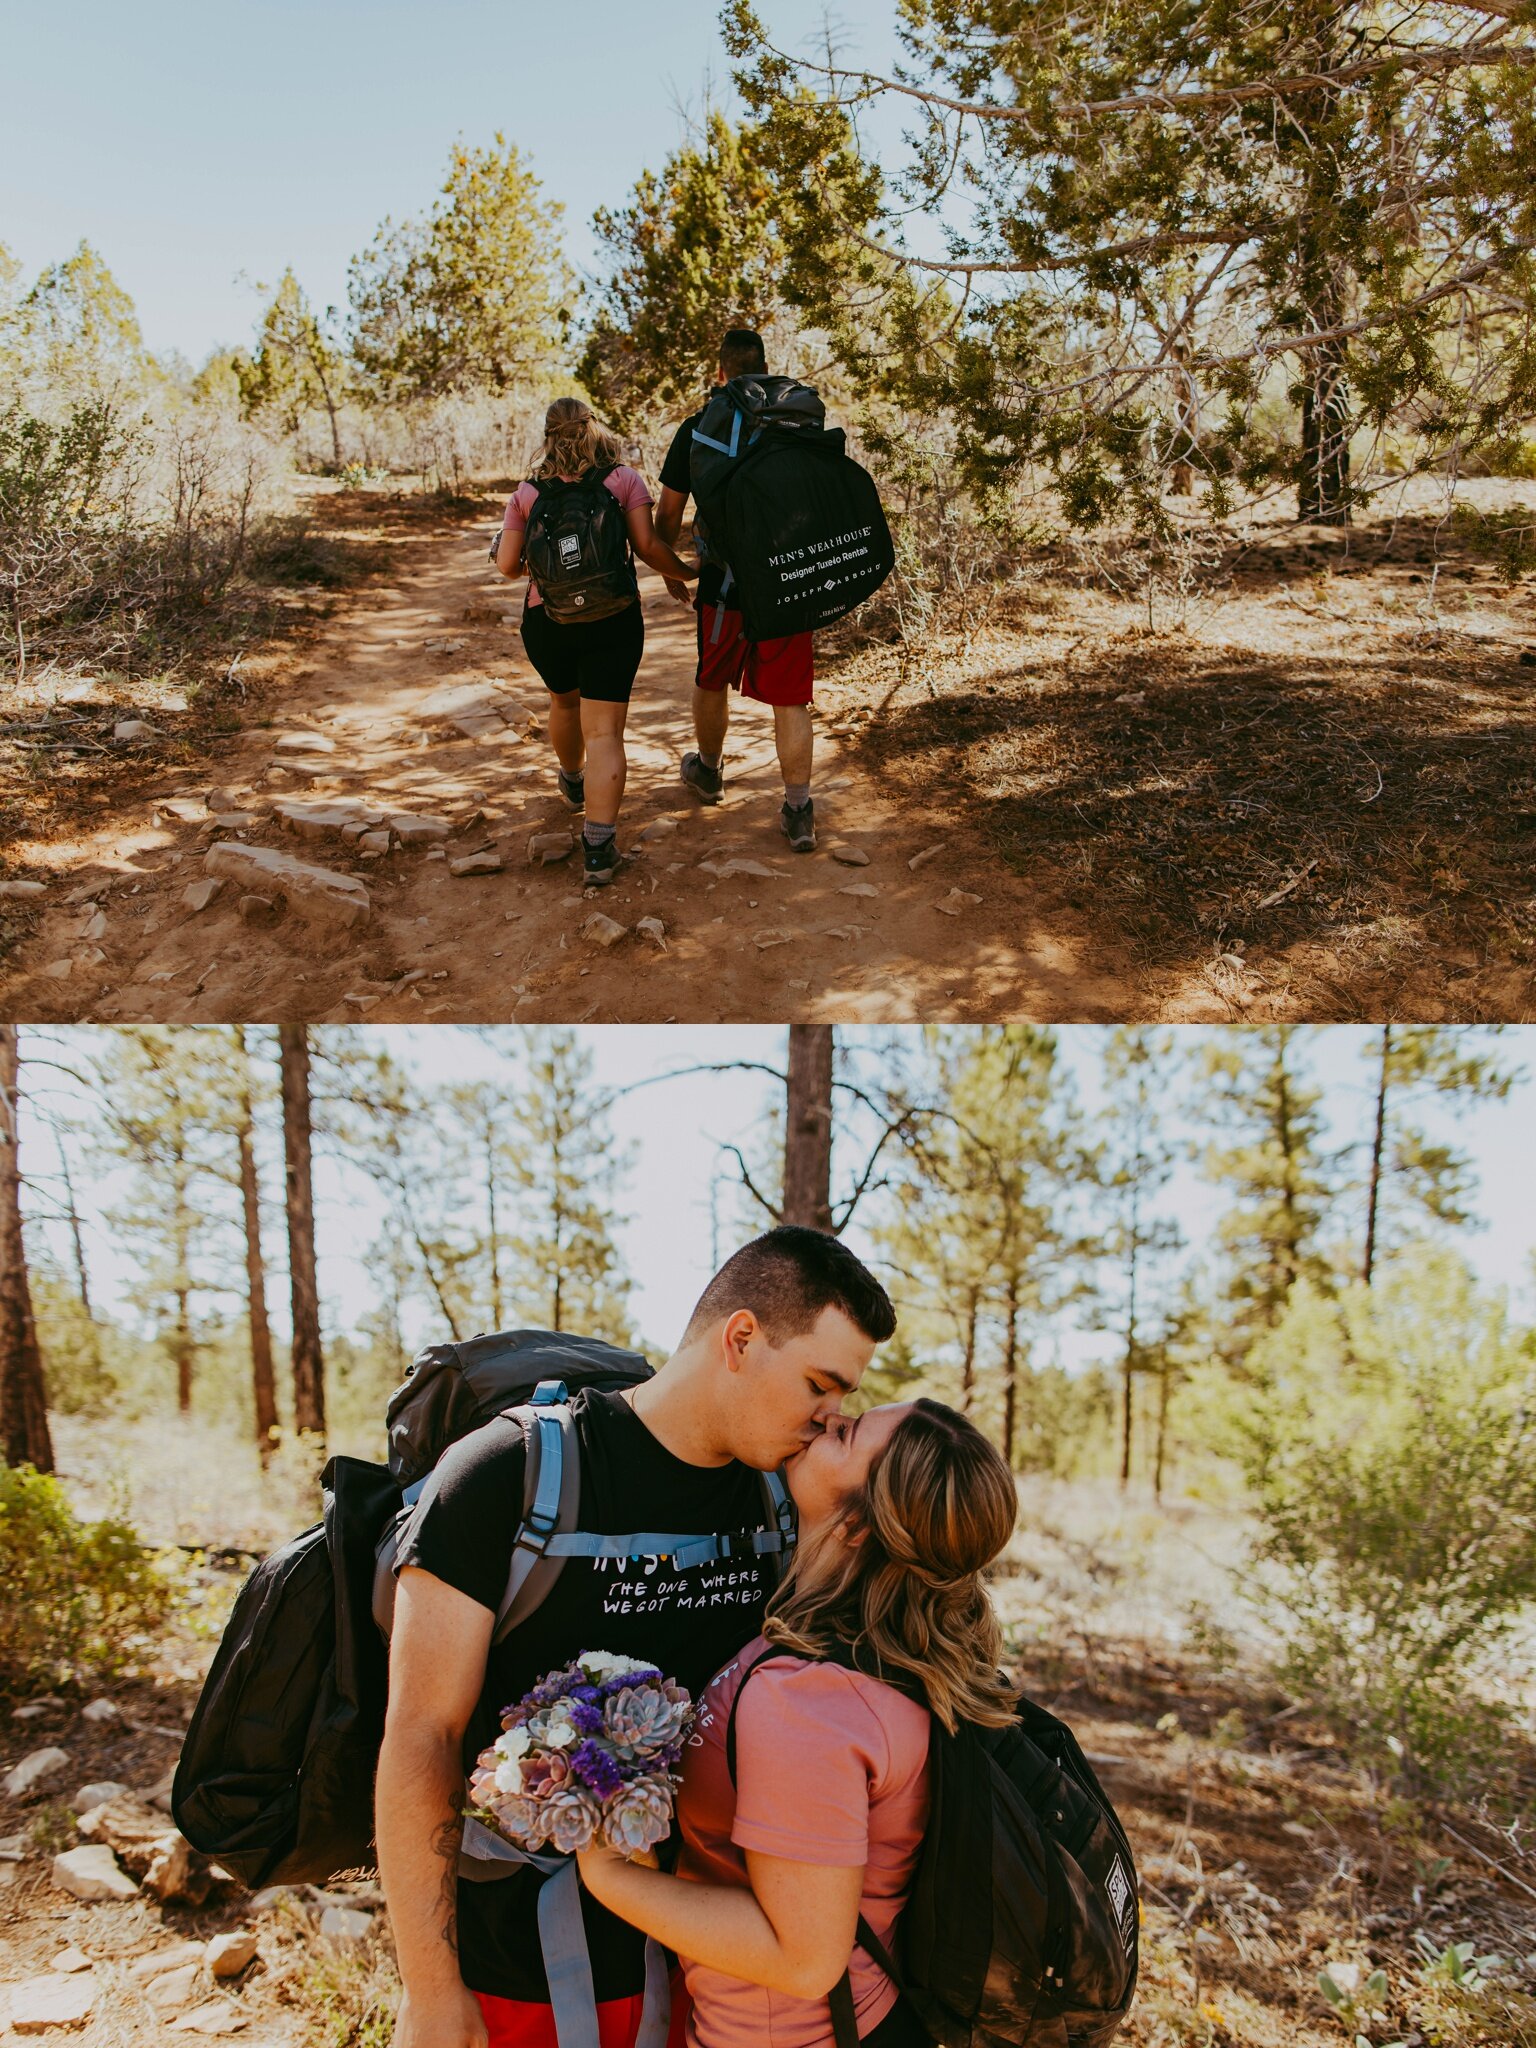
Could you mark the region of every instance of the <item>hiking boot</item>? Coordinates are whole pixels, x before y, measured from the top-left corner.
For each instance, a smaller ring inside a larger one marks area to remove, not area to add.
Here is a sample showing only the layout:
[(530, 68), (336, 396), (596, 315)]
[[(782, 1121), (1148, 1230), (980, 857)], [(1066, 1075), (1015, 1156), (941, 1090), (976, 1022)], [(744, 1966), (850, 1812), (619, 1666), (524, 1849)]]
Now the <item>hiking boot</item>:
[(684, 753), (681, 763), (681, 778), (685, 786), (702, 802), (712, 805), (720, 802), (723, 791), (723, 773), (721, 769), (709, 767), (697, 751)]
[(573, 810), (579, 811), (584, 808), (584, 774), (579, 771), (573, 775), (561, 768), (557, 772), (557, 781), (560, 794), (568, 806)]
[(598, 844), (582, 839), (583, 887), (604, 887), (613, 879), (622, 860), (615, 837)]
[(813, 799), (809, 799), (802, 805), (793, 808), (786, 802), (781, 806), (780, 827), (794, 852), (807, 853), (815, 849), (816, 841)]

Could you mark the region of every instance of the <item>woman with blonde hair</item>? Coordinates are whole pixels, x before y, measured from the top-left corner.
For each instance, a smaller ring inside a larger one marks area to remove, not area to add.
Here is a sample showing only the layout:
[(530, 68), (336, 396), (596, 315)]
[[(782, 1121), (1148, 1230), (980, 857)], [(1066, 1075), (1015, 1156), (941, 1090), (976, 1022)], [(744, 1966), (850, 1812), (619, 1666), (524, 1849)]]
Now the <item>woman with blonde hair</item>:
[(530, 661), (550, 693), (549, 736), (558, 763), (558, 790), (573, 810), (584, 810), (583, 857), (585, 883), (604, 886), (618, 867), (616, 825), (626, 777), (624, 734), (628, 703), (644, 648), (644, 621), (632, 562), (635, 555), (672, 583), (698, 574), (655, 534), (649, 488), (641, 474), (621, 461), (618, 441), (578, 398), (561, 398), (548, 406), (543, 444), (528, 480), (518, 486), (508, 504), (494, 560), (503, 576), (530, 575), (520, 634)]
[(798, 1510), (800, 1538), (792, 1569), (768, 1608), (762, 1634), (713, 1679), (702, 1700), (677, 1806), (683, 1848), (675, 1876), (594, 1847), (578, 1855), (584, 1885), (605, 1906), (677, 1952), (691, 2003), (686, 2039), (697, 2048), (828, 2048), (834, 2037), (828, 1995), (847, 1973), (858, 2036), (873, 2048), (916, 2048), (929, 2040), (890, 1978), (854, 1941), (860, 1916), (887, 1949), (912, 1881), (927, 1820), (930, 1718), (953, 1733), (961, 1721), (998, 1729), (1012, 1723), (1016, 1696), (1000, 1673), (1001, 1635), (981, 1574), (1009, 1541), (1018, 1507), (1013, 1478), (1001, 1454), (958, 1412), (923, 1398), (839, 1419), (788, 1463), (785, 1473)]

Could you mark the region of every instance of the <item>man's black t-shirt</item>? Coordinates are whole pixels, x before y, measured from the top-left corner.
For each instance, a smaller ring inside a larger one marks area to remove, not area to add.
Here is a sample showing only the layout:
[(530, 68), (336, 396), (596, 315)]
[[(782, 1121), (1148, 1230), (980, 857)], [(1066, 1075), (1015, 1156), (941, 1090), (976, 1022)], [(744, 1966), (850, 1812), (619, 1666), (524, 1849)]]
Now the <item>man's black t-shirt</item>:
[[(691, 491), (691, 451), (693, 431), (703, 417), (703, 408), (682, 422), (673, 437), (659, 475), (662, 487), (680, 492), (686, 500)], [(724, 571), (720, 564), (702, 558), (697, 591), (699, 603), (714, 605), (719, 602)]]
[[(645, 1658), (698, 1697), (713, 1674), (756, 1634), (773, 1579), (769, 1560), (741, 1559), (678, 1569), (649, 1556), (634, 1560), (567, 1560), (555, 1587), (537, 1610), (491, 1649), (482, 1696), (464, 1735), (465, 1770), (500, 1732), (500, 1713), (547, 1673), (591, 1649)], [(572, 1403), (581, 1461), (581, 1529), (606, 1534), (665, 1529), (679, 1534), (761, 1528), (767, 1519), (760, 1474), (736, 1462), (713, 1469), (690, 1465), (667, 1452), (619, 1394), (583, 1390)], [(400, 1545), (397, 1564), (422, 1568), (494, 1612), (503, 1595), (523, 1506), (525, 1447), (520, 1425), (498, 1417), (448, 1449), (433, 1471)], [(538, 1877), (523, 1867), (503, 1879), (458, 1884), (460, 1970), (469, 1989), (518, 2000), (548, 2001), (536, 1922)], [(598, 2000), (628, 1997), (644, 1989), (643, 1937), (583, 1894), (582, 1903)]]

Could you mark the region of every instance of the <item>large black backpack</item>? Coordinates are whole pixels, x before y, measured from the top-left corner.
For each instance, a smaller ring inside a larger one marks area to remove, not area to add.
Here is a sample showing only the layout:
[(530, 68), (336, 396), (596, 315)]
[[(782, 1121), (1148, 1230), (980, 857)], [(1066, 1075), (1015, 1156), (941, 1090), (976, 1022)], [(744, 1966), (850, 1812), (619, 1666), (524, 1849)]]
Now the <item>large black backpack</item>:
[(523, 1521), (495, 1627), (497, 1640), (548, 1596), (567, 1555), (648, 1555), (663, 1548), (692, 1562), (746, 1547), (784, 1559), (793, 1543), (792, 1517), (781, 1478), (764, 1474), (765, 1529), (703, 1537), (637, 1532), (643, 1543), (578, 1530), (580, 1476), (568, 1399), (581, 1388), (615, 1390), (641, 1383), (653, 1370), (640, 1354), (571, 1334), (524, 1329), (423, 1350), (387, 1405), (388, 1465), (333, 1457), (322, 1474), (323, 1520), (261, 1561), (239, 1594), (189, 1727), (172, 1786), (173, 1814), (183, 1834), (249, 1885), (326, 1880), (339, 1871), (373, 1864), (373, 1779), (383, 1730), (396, 1548), (406, 1520), (444, 1450), (499, 1415), (515, 1415), (528, 1435)]
[(625, 512), (604, 482), (615, 464), (592, 467), (579, 480), (534, 479), (537, 496), (528, 516), (524, 546), (526, 565), (552, 621), (562, 624), (598, 621), (620, 612), (637, 600), (638, 590)]
[(690, 483), (699, 516), (695, 524), (708, 557), (726, 568), (722, 596), (742, 613), (745, 638), (759, 641), (817, 629), (843, 617), (877, 590), (894, 568), (894, 548), (873, 478), (847, 452), (843, 430), (826, 428), (823, 403), (813, 388), (787, 377), (745, 376), (719, 387), (694, 428), (690, 456)]
[[(1022, 1696), (1012, 1725), (1000, 1730), (962, 1724), (953, 1736), (932, 1719), (929, 1758), (929, 1815), (911, 1891), (897, 1923), (893, 1955), (859, 1916), (856, 1941), (898, 1985), (933, 2041), (955, 2048), (1104, 2048), (1123, 2024), (1135, 1995), (1139, 1943), (1139, 1895), (1132, 1851), (1114, 1808), (1067, 1725)], [(857, 2048), (857, 2030), (847, 1974), (829, 1998), (836, 2048)], [(751, 1673), (780, 1652), (770, 1648), (748, 1665), (733, 1700), (726, 1736), (727, 1762), (735, 1782), (735, 1715)]]

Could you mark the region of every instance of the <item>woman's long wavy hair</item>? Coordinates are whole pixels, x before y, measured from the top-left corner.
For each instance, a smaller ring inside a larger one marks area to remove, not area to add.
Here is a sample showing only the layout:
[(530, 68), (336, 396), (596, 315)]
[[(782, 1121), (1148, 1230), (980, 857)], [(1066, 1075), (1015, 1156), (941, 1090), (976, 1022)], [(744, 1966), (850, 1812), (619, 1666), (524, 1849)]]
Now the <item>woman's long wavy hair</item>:
[(836, 1521), (798, 1546), (790, 1571), (768, 1607), (763, 1632), (768, 1642), (803, 1656), (822, 1659), (841, 1650), (869, 1674), (920, 1686), (930, 1709), (951, 1734), (961, 1720), (998, 1728), (1012, 1721), (1016, 1693), (1000, 1673), (1001, 1631), (981, 1574), (1009, 1542), (1018, 1512), (1014, 1477), (1000, 1453), (967, 1418), (935, 1401), (920, 1399), (894, 1430), (863, 1484), (848, 1497)]
[(597, 464), (618, 464), (623, 454), (617, 437), (595, 419), (589, 407), (577, 398), (560, 398), (551, 403), (545, 415), (545, 440), (530, 473), (534, 480), (562, 477), (580, 477)]

